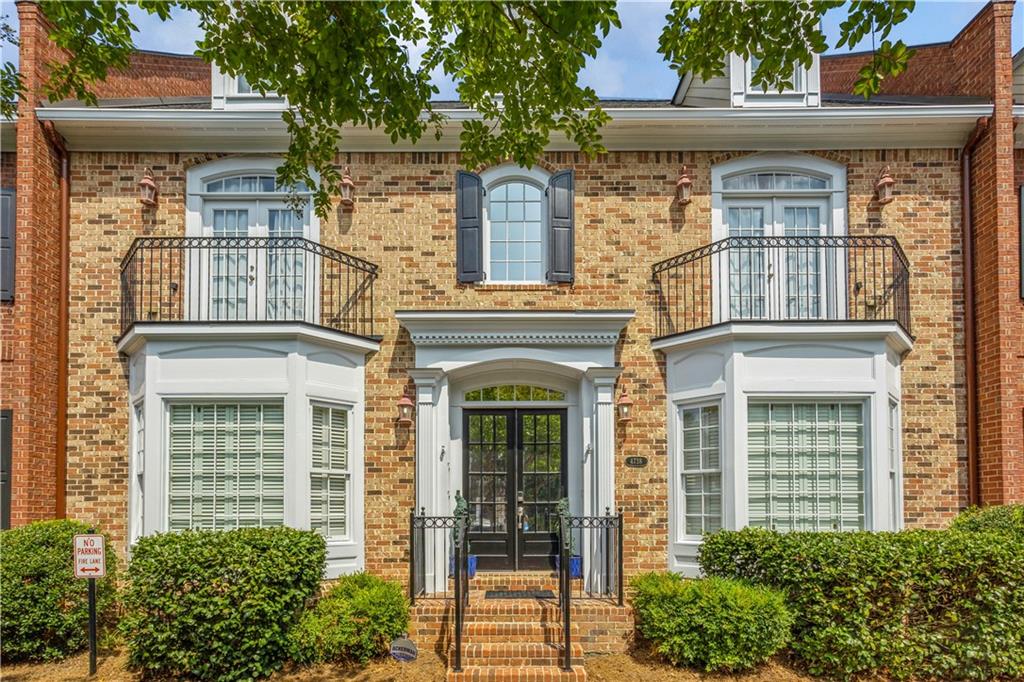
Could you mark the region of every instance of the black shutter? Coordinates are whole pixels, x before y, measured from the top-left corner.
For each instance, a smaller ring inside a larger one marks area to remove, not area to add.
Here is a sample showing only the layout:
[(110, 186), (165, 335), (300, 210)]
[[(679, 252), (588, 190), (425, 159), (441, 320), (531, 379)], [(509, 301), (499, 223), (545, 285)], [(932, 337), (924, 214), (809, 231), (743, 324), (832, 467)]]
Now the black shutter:
[(12, 410), (7, 409), (0, 411), (0, 528), (5, 530), (10, 528), (12, 465)]
[(548, 197), (550, 217), (550, 234), (549, 245), (550, 249), (548, 279), (554, 282), (572, 282), (574, 278), (574, 172), (570, 170), (556, 172), (550, 179), (548, 187)]
[(475, 174), (458, 170), (456, 178), (456, 238), (457, 260), (457, 278), (459, 282), (481, 282), (484, 277), (482, 261), (483, 251), (483, 227), (482, 223), (483, 189), (481, 178)]
[(15, 196), (12, 190), (1, 190), (0, 195), (0, 301), (7, 302), (13, 301), (14, 295), (15, 253)]

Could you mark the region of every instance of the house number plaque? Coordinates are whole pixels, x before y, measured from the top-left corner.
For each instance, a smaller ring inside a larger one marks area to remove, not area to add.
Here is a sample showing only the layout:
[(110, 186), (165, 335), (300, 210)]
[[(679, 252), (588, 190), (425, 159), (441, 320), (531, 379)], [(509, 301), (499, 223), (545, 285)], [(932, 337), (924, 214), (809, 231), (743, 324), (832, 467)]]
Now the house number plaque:
[(648, 463), (648, 458), (643, 456), (629, 456), (625, 458), (625, 464), (629, 467), (636, 468), (640, 468), (645, 467)]

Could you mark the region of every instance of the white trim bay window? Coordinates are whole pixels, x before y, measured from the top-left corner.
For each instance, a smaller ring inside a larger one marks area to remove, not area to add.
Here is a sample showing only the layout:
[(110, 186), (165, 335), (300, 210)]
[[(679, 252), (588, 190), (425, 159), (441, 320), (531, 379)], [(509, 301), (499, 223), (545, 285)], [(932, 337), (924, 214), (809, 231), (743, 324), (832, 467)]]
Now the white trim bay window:
[(169, 432), (168, 449), (169, 473), (168, 530), (203, 529), (221, 530), (243, 527), (280, 526), (284, 524), (285, 504), (285, 440), (283, 403), (278, 402), (261, 402), (170, 403), (168, 407)]
[(747, 440), (748, 450), (748, 525), (783, 531), (863, 530), (866, 526), (865, 474), (866, 444), (865, 405), (860, 402), (751, 402), (748, 406)]
[(310, 527), (326, 538), (347, 538), (349, 534), (348, 525), (349, 519), (351, 478), (349, 448), (349, 427), (350, 409), (314, 404), (312, 408), (310, 488)]
[(720, 409), (718, 403), (696, 406), (684, 406), (679, 409), (680, 449), (680, 472), (682, 495), (682, 532), (685, 537), (697, 537), (722, 529), (722, 479)]

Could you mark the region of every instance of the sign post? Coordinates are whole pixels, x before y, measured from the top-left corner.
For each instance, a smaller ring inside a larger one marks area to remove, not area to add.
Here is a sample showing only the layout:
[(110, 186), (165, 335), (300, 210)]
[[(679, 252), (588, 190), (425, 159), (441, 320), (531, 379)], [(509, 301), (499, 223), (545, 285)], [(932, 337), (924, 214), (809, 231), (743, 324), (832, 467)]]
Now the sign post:
[(96, 579), (106, 577), (104, 536), (95, 533), (94, 529), (90, 529), (88, 534), (78, 534), (74, 536), (74, 573), (76, 578), (88, 578), (89, 640), (89, 676), (95, 676), (97, 667), (97, 625), (96, 602)]

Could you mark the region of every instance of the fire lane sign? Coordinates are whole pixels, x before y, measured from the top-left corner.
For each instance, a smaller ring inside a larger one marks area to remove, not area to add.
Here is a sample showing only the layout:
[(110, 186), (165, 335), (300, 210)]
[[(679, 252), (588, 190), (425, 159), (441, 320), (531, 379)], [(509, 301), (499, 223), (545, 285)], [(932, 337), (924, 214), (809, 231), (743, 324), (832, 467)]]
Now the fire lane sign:
[(76, 578), (101, 578), (106, 576), (104, 536), (97, 534), (76, 534), (74, 538), (74, 574)]

